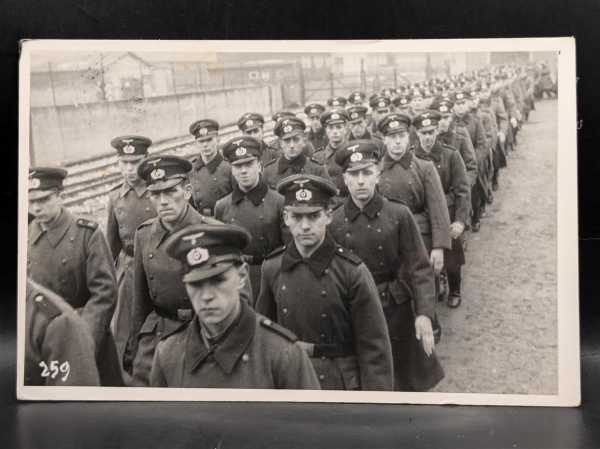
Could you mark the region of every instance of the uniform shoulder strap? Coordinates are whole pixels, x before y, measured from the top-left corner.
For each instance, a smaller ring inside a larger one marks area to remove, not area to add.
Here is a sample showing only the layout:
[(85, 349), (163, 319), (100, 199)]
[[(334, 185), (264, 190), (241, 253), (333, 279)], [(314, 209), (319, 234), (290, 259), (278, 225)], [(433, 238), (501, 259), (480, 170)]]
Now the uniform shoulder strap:
[(154, 220), (155, 217), (151, 218), (150, 218), (144, 221), (139, 225), (137, 229), (151, 225)]
[(83, 227), (95, 230), (99, 227), (98, 223), (84, 218), (78, 218), (76, 221), (77, 225)]
[(275, 249), (268, 254), (265, 258), (265, 259), (269, 259), (275, 257), (280, 254), (281, 254), (285, 251), (286, 247), (287, 246), (283, 245)]
[(297, 336), (290, 330), (278, 324), (267, 318), (260, 318), (259, 321), (262, 327), (266, 328), (284, 338), (289, 341), (293, 343), (298, 340)]
[(276, 159), (272, 159), (267, 162), (263, 165), (263, 168), (274, 164), (275, 163), (280, 159), (278, 158), (274, 158)]
[(108, 190), (111, 192), (115, 191), (117, 190), (123, 186), (123, 182), (120, 182), (116, 184), (111, 188)]
[(359, 265), (363, 262), (362, 261), (359, 257), (353, 254), (349, 251), (341, 246), (337, 245), (336, 246), (335, 253), (336, 255), (345, 259), (349, 261), (353, 264), (355, 265)]

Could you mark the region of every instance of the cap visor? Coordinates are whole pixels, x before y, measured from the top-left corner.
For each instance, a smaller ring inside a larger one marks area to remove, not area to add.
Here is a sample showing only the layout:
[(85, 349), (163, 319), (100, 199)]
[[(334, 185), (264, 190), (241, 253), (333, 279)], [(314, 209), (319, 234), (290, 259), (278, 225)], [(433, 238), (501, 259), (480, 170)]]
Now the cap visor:
[(326, 126), (329, 125), (338, 124), (342, 123), (342, 124), (346, 123), (346, 120), (329, 120), (326, 122)]
[(37, 200), (45, 198), (49, 196), (54, 193), (55, 193), (59, 192), (55, 189), (50, 189), (52, 190), (31, 190), (28, 192), (28, 196), (29, 200)]
[(347, 172), (352, 172), (360, 170), (368, 167), (373, 165), (377, 163), (378, 162), (372, 159), (368, 159), (370, 160), (360, 161), (362, 162), (351, 163), (346, 169)]
[(432, 125), (421, 127), (422, 128), (417, 128), (417, 131), (429, 131), (434, 130), (438, 128), (437, 123), (436, 125)]
[(190, 271), (183, 276), (182, 280), (187, 283), (191, 283), (203, 281), (210, 278), (214, 277), (223, 273), (233, 266), (233, 262), (228, 262), (215, 265), (211, 265), (207, 267), (201, 267), (195, 268)]
[(137, 154), (135, 155), (119, 155), (118, 158), (119, 160), (137, 162), (135, 161), (140, 161), (149, 155), (145, 154)]
[(176, 178), (174, 179), (170, 179), (163, 181), (159, 181), (148, 185), (147, 190), (152, 192), (166, 190), (177, 185), (184, 181), (185, 178)]
[(258, 160), (258, 158), (257, 157), (252, 155), (241, 159), (237, 159), (234, 161), (229, 163), (232, 165), (240, 165), (244, 163), (248, 162), (252, 160)]
[(408, 127), (400, 127), (395, 129), (387, 131), (384, 135), (389, 136), (387, 135), (391, 135), (402, 132), (407, 132), (409, 131)]
[(326, 207), (321, 205), (313, 206), (302, 206), (288, 205), (290, 206), (285, 206), (285, 210), (295, 213), (312, 213), (316, 212), (320, 210), (326, 209)]
[(288, 133), (285, 133), (279, 138), (284, 139), (289, 138), (298, 135), (304, 135), (304, 131), (299, 129), (295, 129), (295, 130)]

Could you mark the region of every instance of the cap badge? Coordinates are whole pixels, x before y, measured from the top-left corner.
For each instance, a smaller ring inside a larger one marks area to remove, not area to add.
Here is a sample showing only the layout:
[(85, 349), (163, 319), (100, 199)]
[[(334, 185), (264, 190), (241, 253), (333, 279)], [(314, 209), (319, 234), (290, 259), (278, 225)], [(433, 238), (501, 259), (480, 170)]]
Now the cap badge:
[(339, 106), (340, 102), (338, 100), (334, 100), (332, 103), (333, 106)]
[(309, 190), (302, 188), (296, 192), (296, 200), (301, 201), (310, 201), (312, 198), (312, 192)]
[(441, 105), (439, 109), (441, 113), (442, 112), (446, 112), (448, 111), (448, 107), (444, 105)]
[(427, 118), (422, 121), (422, 126), (430, 126), (432, 124), (431, 120)]
[(332, 113), (330, 118), (333, 120), (337, 120), (340, 119), (340, 115), (336, 113)]
[(350, 157), (350, 161), (353, 162), (358, 162), (362, 160), (363, 158), (363, 154), (359, 152), (354, 152)]
[(461, 93), (460, 93), (456, 95), (456, 98), (459, 99), (463, 99), (464, 97), (465, 96)]
[(135, 148), (131, 143), (127, 143), (123, 148), (123, 152), (126, 154), (132, 154), (135, 152)]
[(395, 120), (392, 120), (388, 125), (389, 128), (392, 129), (398, 128), (400, 125), (399, 121)]
[(385, 101), (381, 101), (378, 103), (378, 107), (382, 107), (381, 108), (386, 106), (386, 105)]
[(208, 249), (201, 247), (195, 247), (188, 252), (186, 257), (188, 265), (192, 266), (196, 266), (208, 260), (210, 255)]
[(351, 118), (354, 119), (358, 118), (358, 113), (356, 112), (352, 112), (351, 114)]
[(293, 126), (289, 125), (285, 125), (283, 129), (284, 133), (288, 133), (292, 131), (293, 130)]
[(35, 189), (39, 188), (41, 183), (39, 178), (31, 178), (29, 182), (29, 189)]
[(254, 125), (254, 121), (252, 119), (248, 119), (246, 122), (246, 126), (249, 127)]
[(155, 168), (150, 174), (151, 178), (156, 181), (164, 178), (166, 174), (164, 169), (159, 168)]
[(400, 100), (400, 103), (403, 104), (407, 104), (407, 99), (404, 98)]
[(244, 156), (247, 154), (247, 150), (245, 147), (241, 147), (241, 146), (237, 148), (235, 152), (235, 155), (239, 157)]
[(198, 134), (201, 136), (206, 136), (208, 133), (208, 128), (200, 128)]

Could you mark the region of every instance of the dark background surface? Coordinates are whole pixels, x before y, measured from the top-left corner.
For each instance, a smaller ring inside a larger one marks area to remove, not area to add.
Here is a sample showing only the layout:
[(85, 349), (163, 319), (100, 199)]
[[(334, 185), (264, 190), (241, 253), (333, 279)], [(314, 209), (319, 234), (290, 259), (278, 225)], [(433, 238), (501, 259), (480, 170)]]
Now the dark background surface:
[[(280, 447), (374, 448), (379, 447), (545, 448), (600, 447), (600, 309), (595, 267), (600, 245), (599, 189), (600, 159), (598, 155), (598, 60), (600, 36), (600, 4), (599, 0), (559, 1), (433, 1), (429, 0), (349, 2), (339, 0), (270, 2), (199, 1), (195, 2), (171, 1), (165, 2), (86, 0), (55, 1), (1, 0), (0, 5), (1, 104), (3, 149), (0, 221), (2, 241), (0, 333), (0, 441), (3, 448), (116, 447), (136, 448), (193, 447), (199, 448)], [(236, 39), (421, 38), (548, 37), (553, 36), (576, 36), (577, 52), (579, 135), (580, 302), (582, 349), (582, 407), (569, 409), (494, 407), (449, 407), (434, 406), (168, 403), (17, 403), (15, 399), (15, 333), (16, 301), (17, 119), (18, 41), (23, 38), (188, 39)]]

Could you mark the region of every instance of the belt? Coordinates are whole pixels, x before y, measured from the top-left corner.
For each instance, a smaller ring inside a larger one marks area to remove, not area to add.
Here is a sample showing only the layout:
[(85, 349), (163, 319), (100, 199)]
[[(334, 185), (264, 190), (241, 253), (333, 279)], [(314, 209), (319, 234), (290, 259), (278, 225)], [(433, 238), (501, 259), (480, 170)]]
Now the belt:
[(354, 347), (350, 344), (314, 344), (313, 357), (324, 357), (329, 358), (344, 357), (354, 355)]
[(161, 317), (183, 322), (191, 321), (191, 320), (195, 312), (191, 309), (180, 309), (170, 310), (159, 307), (155, 305), (154, 308), (155, 312)]

